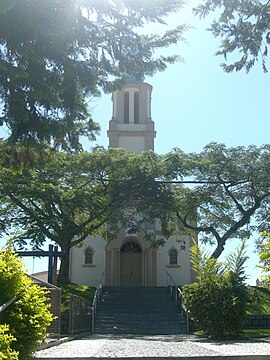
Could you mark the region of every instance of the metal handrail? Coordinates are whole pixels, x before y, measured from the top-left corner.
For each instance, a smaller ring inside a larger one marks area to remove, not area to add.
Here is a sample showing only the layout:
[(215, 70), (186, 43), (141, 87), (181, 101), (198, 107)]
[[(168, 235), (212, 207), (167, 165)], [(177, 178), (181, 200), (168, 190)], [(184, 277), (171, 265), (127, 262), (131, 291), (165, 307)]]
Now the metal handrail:
[[(181, 314), (182, 318), (186, 317), (187, 335), (189, 332), (189, 312), (187, 308), (184, 303), (184, 295), (183, 293), (172, 277), (167, 270), (167, 286), (169, 287), (171, 296), (173, 296), (173, 286), (174, 286), (176, 290), (175, 293), (175, 299), (176, 305), (180, 305), (180, 306), (181, 308)], [(173, 284), (169, 284), (168, 277)], [(179, 298), (180, 300), (180, 304), (179, 303)]]
[(102, 295), (103, 288), (102, 284), (104, 275), (104, 272), (103, 272), (100, 280), (95, 292), (92, 305), (92, 334), (94, 334), (94, 329), (95, 319), (97, 311), (98, 306)]
[(2, 305), (0, 307), (0, 313), (2, 312), (10, 305), (16, 300), (16, 295), (14, 296), (8, 301)]

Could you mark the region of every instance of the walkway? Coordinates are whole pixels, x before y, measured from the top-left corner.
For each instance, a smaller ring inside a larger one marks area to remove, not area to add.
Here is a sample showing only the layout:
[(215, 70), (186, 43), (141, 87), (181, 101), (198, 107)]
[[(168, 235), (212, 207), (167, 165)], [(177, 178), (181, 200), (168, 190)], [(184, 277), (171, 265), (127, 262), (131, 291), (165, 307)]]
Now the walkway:
[(44, 360), (61, 359), (85, 360), (106, 359), (114, 358), (118, 359), (129, 360), (133, 359), (137, 360), (154, 359), (158, 358), (163, 360), (176, 359), (183, 360), (187, 359), (192, 360), (219, 360), (223, 359), (230, 360), (270, 360), (270, 340), (257, 339), (255, 340), (238, 340), (216, 341), (189, 335), (143, 336), (125, 335), (127, 336), (107, 335), (93, 335), (84, 338), (63, 343), (43, 350), (36, 353), (35, 358)]

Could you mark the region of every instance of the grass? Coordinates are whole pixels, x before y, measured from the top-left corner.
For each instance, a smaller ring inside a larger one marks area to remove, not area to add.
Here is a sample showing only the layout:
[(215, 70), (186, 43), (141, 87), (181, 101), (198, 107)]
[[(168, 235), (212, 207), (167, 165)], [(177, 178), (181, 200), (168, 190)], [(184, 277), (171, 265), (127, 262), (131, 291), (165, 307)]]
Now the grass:
[(61, 285), (62, 293), (62, 313), (65, 313), (69, 311), (70, 301), (70, 295), (73, 294), (92, 302), (96, 288), (91, 286), (83, 285), (72, 284), (69, 284), (65, 285)]
[[(251, 329), (245, 329), (244, 331), (243, 329), (240, 336), (236, 338), (231, 336), (226, 337), (225, 335), (223, 338), (224, 339), (241, 339), (260, 338), (265, 338), (270, 337), (270, 329), (255, 329), (249, 330)], [(194, 332), (195, 335), (205, 335), (205, 333), (201, 330)]]
[(270, 329), (245, 329), (247, 330), (243, 330), (243, 336), (247, 338), (257, 338), (270, 337)]

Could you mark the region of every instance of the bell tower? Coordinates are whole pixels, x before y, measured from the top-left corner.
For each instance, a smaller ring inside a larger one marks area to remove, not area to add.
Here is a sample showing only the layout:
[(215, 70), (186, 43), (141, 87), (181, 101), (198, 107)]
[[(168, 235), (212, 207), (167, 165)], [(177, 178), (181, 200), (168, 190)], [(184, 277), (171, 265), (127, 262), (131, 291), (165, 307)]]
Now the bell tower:
[(107, 133), (109, 140), (109, 147), (122, 148), (131, 153), (139, 153), (146, 150), (154, 150), (154, 140), (156, 136), (156, 132), (154, 127), (154, 123), (151, 117), (151, 98), (152, 86), (146, 83), (139, 82), (133, 79), (130, 79), (121, 90), (116, 91), (112, 94), (113, 110), (112, 120), (109, 123), (109, 129)]

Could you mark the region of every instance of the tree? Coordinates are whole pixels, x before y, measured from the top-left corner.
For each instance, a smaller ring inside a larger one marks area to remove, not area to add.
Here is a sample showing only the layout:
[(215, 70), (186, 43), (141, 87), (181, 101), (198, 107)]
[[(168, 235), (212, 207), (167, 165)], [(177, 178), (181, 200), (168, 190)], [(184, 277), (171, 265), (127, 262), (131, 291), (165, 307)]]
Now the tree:
[[(208, 30), (212, 32), (215, 37), (223, 38), (220, 45), (220, 50), (215, 54), (224, 56), (226, 63), (221, 64), (222, 68), (227, 72), (238, 71), (245, 69), (247, 73), (254, 65), (256, 61), (261, 61), (264, 73), (268, 71), (267, 59), (270, 40), (270, 4), (268, 0), (236, 0), (232, 1), (222, 0), (203, 0), (201, 5), (194, 9), (195, 14), (204, 17), (210, 13), (216, 11), (219, 17), (213, 22)], [(233, 54), (231, 62), (227, 59), (229, 54)]]
[[(0, 333), (3, 337), (0, 342), (0, 355), (2, 350), (8, 359), (16, 359), (18, 354), (18, 359), (23, 360), (28, 360), (33, 352), (40, 346), (40, 342), (46, 337), (47, 328), (53, 319), (52, 315), (49, 311), (50, 306), (47, 302), (44, 290), (40, 287), (32, 282), (25, 274), (21, 260), (17, 256), (11, 249), (11, 243), (6, 250), (0, 252), (0, 288), (1, 286), (0, 301), (1, 306), (15, 296), (16, 300), (1, 313), (1, 320)], [(0, 358), (7, 359), (4, 356)]]
[(176, 62), (181, 57), (155, 55), (155, 51), (176, 43), (182, 39), (182, 33), (187, 28), (184, 24), (164, 32), (162, 35), (143, 35), (142, 30), (146, 24), (153, 23), (164, 24), (167, 16), (180, 10), (183, 0), (149, 0), (145, 1), (115, 0), (30, 0), (20, 0), (18, 1), (4, 1), (0, 6), (0, 104), (2, 108), (0, 114), (0, 124), (6, 126), (10, 133), (9, 140), (13, 142), (22, 141), (28, 144), (52, 145), (66, 150), (81, 149), (80, 136), (87, 136), (90, 140), (94, 139), (100, 127), (91, 118), (88, 106), (88, 99), (99, 95), (101, 90), (110, 92), (123, 83), (126, 74), (142, 79), (146, 75), (152, 75), (157, 71), (163, 71), (168, 64)]
[(191, 250), (191, 260), (195, 271), (197, 275), (198, 281), (184, 287), (184, 292), (185, 304), (189, 310), (191, 318), (199, 329), (205, 331), (209, 336), (220, 337), (227, 335), (238, 336), (242, 329), (246, 314), (248, 295), (247, 287), (245, 285), (244, 264), (247, 259), (244, 248), (244, 241), (235, 254), (232, 253), (225, 264), (219, 263), (217, 259), (211, 258), (206, 254), (200, 250), (196, 243)]
[(200, 232), (203, 241), (215, 244), (215, 249), (211, 256), (215, 258), (220, 256), (228, 239), (237, 238), (243, 239), (250, 237), (252, 230), (262, 231), (266, 225), (269, 213), (270, 186), (269, 182), (270, 172), (270, 145), (259, 147), (254, 146), (229, 148), (221, 144), (211, 143), (200, 153), (185, 154), (177, 149), (167, 156), (168, 173), (171, 177), (190, 182), (190, 186), (174, 186), (175, 200), (170, 212), (171, 216), (179, 222), (180, 226), (195, 232)]
[(134, 213), (134, 208), (141, 217), (143, 222), (146, 216), (149, 221), (157, 216), (162, 217), (162, 204), (171, 201), (168, 186), (155, 181), (160, 171), (159, 157), (151, 152), (146, 152), (139, 155), (127, 153), (119, 149), (105, 150), (100, 148), (91, 153), (83, 152), (74, 154), (58, 153), (48, 153), (44, 161), (43, 167), (27, 168), (16, 171), (8, 166), (4, 168), (6, 154), (2, 154), (2, 168), (0, 174), (0, 189), (3, 199), (0, 211), (3, 227), (6, 232), (17, 230), (15, 237), (23, 247), (30, 244), (33, 248), (41, 246), (47, 238), (59, 245), (66, 254), (61, 260), (61, 264), (58, 283), (69, 283), (69, 251), (72, 246), (80, 245), (88, 235), (102, 234), (107, 241), (118, 231), (120, 224), (125, 225), (130, 219), (130, 214)]
[(261, 268), (264, 275), (262, 279), (263, 283), (267, 286), (270, 286), (270, 233), (268, 232), (265, 232), (261, 233), (261, 236), (257, 243), (257, 249), (259, 257), (260, 263), (260, 268)]

